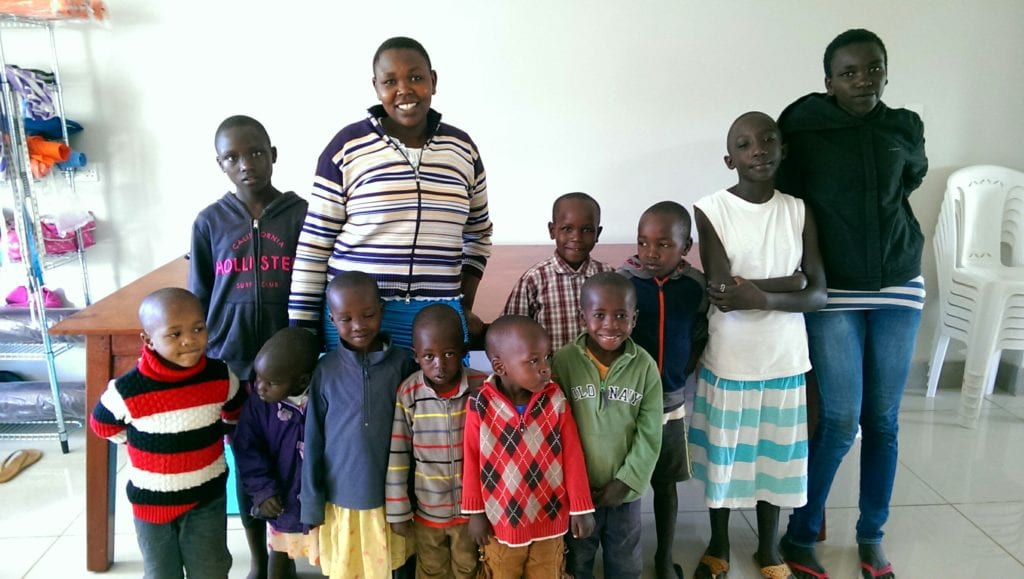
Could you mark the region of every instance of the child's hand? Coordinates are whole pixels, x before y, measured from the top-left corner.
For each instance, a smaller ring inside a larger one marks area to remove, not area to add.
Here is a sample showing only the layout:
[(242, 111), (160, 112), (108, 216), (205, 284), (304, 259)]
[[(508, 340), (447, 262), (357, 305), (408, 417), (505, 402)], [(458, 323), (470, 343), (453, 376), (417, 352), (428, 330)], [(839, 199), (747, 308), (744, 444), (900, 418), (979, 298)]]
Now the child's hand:
[(808, 285), (808, 281), (806, 275), (802, 271), (798, 270), (791, 276), (789, 276), (793, 279), (794, 285), (792, 291), (796, 292), (806, 289)]
[(756, 285), (741, 277), (733, 277), (734, 284), (721, 283), (717, 286), (709, 284), (708, 294), (710, 303), (721, 311), (726, 312), (738, 310), (765, 309), (767, 302), (766, 296)]
[(484, 513), (476, 513), (470, 515), (468, 526), (470, 536), (478, 546), (483, 546), (489, 543), (490, 538), (493, 534), (491, 524)]
[(570, 528), (573, 538), (578, 539), (583, 539), (590, 536), (595, 526), (595, 520), (593, 514), (589, 513), (580, 515), (570, 515)]
[(405, 537), (411, 537), (412, 533), (412, 525), (410, 520), (394, 523), (390, 523), (390, 527), (392, 532), (398, 535)]
[(284, 510), (280, 500), (276, 497), (271, 497), (259, 505), (259, 512), (261, 516), (268, 519), (272, 519), (276, 518), (282, 514)]
[(593, 500), (596, 507), (616, 507), (621, 505), (625, 497), (630, 490), (629, 486), (617, 479), (613, 479), (602, 488), (593, 493)]

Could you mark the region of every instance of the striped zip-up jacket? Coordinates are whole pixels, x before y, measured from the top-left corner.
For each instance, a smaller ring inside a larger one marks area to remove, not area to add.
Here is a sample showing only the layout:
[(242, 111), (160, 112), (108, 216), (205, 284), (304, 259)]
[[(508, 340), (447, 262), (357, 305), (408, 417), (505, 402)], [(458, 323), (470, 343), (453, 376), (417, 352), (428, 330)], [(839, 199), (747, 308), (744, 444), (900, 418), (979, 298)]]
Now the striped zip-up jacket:
[[(463, 437), (466, 415), (466, 405), (470, 395), (480, 388), (488, 374), (464, 367), (459, 388), (448, 397), (440, 396), (424, 381), (423, 371), (418, 371), (405, 380), (398, 390), (386, 483), (386, 513), (388, 522), (402, 522), (414, 518), (426, 526), (442, 527), (467, 521), (461, 512), (463, 457)], [(411, 490), (415, 497), (415, 514), (409, 494)]]
[(376, 280), (383, 298), (459, 298), (464, 274), (481, 277), (491, 250), (492, 225), (488, 213), (485, 170), (475, 145), (465, 132), (440, 122), (441, 115), (432, 109), (428, 114), (429, 136), (416, 167), (384, 130), (379, 120), (387, 115), (379, 104), (369, 109), (369, 118), (343, 128), (329, 143), (319, 158), (313, 190), (302, 232), (299, 236), (289, 301), (289, 317), (294, 325), (316, 327), (320, 319), (326, 283), (340, 272), (355, 270), (366, 272)]
[(155, 524), (169, 523), (193, 508), (224, 496), (227, 474), (223, 445), (223, 422), (236, 423), (246, 395), (224, 362), (203, 357), (196, 366), (180, 370), (170, 369), (146, 347), (136, 368), (109, 383), (90, 417), (90, 426), (97, 435), (119, 443), (126, 441), (130, 465), (127, 493), (135, 518)]

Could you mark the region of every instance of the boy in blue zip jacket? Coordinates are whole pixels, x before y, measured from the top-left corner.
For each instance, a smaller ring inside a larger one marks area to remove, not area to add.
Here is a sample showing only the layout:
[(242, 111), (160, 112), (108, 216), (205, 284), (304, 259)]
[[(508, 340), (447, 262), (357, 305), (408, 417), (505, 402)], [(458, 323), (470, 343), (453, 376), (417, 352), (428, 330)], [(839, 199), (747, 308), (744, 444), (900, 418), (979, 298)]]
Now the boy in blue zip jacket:
[(692, 245), (690, 215), (683, 206), (670, 200), (651, 205), (640, 217), (637, 235), (637, 254), (628, 259), (618, 271), (632, 282), (637, 294), (638, 317), (631, 338), (656, 360), (662, 380), (663, 395), (662, 446), (652, 477), (657, 545), (655, 557), (657, 579), (668, 579), (683, 576), (682, 568), (673, 562), (672, 556), (678, 501), (676, 483), (690, 479), (691, 474), (686, 433), (684, 387), (707, 341), (707, 317), (708, 303), (704, 275), (684, 259)]
[[(251, 117), (236, 115), (223, 120), (215, 134), (216, 161), (236, 188), (199, 213), (193, 225), (188, 289), (199, 298), (205, 311), (209, 333), (207, 353), (210, 357), (223, 360), (248, 389), (253, 376), (253, 361), (264, 342), (280, 329), (288, 326), (287, 303), (297, 242), (306, 213), (307, 202), (291, 192), (282, 193), (273, 186), (271, 178), (277, 154), (263, 125)], [(248, 515), (251, 506), (237, 478), (240, 513), (251, 555), (250, 579), (267, 577), (266, 525)]]

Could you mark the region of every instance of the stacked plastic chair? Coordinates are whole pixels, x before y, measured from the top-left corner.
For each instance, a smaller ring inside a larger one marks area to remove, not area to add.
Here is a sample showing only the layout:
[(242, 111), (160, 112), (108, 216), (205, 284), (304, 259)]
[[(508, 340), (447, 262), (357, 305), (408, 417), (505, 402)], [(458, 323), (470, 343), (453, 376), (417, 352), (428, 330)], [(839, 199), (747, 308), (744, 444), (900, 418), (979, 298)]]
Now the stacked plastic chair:
[(976, 427), (984, 395), (992, 393), (1001, 353), (1005, 349), (1024, 350), (1024, 173), (999, 166), (974, 166), (959, 170), (949, 177), (934, 239), (939, 289), (939, 321), (929, 374), (927, 396), (934, 396), (950, 337), (966, 344), (967, 351), (960, 410), (961, 424), (967, 427)]

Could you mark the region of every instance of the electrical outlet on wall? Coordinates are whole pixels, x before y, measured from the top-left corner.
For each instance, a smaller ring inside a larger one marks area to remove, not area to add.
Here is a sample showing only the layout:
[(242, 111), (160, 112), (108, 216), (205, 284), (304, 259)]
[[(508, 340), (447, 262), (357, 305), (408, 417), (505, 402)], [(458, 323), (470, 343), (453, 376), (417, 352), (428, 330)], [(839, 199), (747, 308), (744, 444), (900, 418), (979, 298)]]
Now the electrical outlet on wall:
[(75, 181), (81, 183), (94, 183), (100, 181), (98, 167), (95, 165), (87, 165), (87, 166), (75, 169)]

